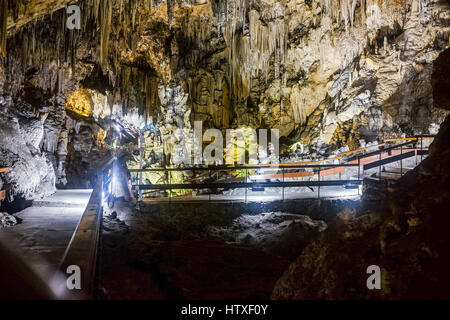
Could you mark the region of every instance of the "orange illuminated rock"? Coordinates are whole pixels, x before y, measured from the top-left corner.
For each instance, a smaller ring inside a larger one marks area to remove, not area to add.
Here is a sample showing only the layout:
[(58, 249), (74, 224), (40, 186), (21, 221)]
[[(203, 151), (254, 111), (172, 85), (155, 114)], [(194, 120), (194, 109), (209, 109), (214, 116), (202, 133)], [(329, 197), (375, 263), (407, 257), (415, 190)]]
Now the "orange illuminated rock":
[(66, 110), (69, 110), (79, 115), (89, 117), (92, 115), (92, 101), (90, 93), (88, 89), (79, 89), (74, 92), (68, 96), (66, 103)]

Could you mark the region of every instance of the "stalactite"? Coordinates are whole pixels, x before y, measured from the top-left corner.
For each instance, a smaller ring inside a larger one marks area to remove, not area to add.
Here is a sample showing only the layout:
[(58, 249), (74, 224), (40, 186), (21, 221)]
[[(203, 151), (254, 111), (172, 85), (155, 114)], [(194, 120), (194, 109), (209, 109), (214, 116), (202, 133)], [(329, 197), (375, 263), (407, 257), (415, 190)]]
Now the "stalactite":
[(182, 23), (182, 29), (185, 36), (190, 40), (194, 42), (199, 46), (202, 46), (205, 41), (207, 41), (213, 31), (215, 21), (214, 20), (211, 13), (207, 12), (198, 12), (194, 14), (191, 12), (185, 16), (181, 23)]
[(101, 0), (93, 0), (93, 7), (92, 11), (96, 22), (98, 22), (99, 17), (99, 13), (100, 5)]
[(363, 24), (365, 24), (366, 18), (366, 2), (365, 0), (361, 0), (361, 20)]
[(6, 0), (0, 0), (0, 41), (1, 55), (6, 58), (6, 53), (7, 33), (7, 26), (8, 6), (8, 1)]
[[(70, 72), (64, 73), (69, 61), (74, 71), (77, 64), (76, 57), (79, 43), (87, 44), (87, 50), (94, 52), (94, 60), (99, 63), (101, 71), (109, 78), (113, 98), (117, 95), (120, 99), (109, 99), (110, 105), (114, 102), (121, 103), (127, 108), (132, 107), (139, 107), (142, 114), (150, 114), (158, 109), (159, 103), (158, 88), (159, 80), (149, 69), (145, 70), (124, 66), (121, 60), (122, 51), (135, 47), (137, 43), (132, 43), (133, 34), (143, 34), (138, 28), (142, 28), (146, 25), (140, 21), (146, 18), (141, 9), (149, 6), (153, 8), (153, 1), (145, 0), (131, 0), (127, 1), (111, 0), (85, 0), (78, 3), (82, 13), (82, 30), (67, 30), (65, 24), (67, 17), (64, 9), (59, 10), (50, 15), (36, 19), (25, 25), (8, 40), (8, 49), (13, 51), (14, 61), (8, 64), (9, 74), (21, 79), (30, 68), (37, 69), (37, 85), (45, 90), (62, 93), (66, 84), (63, 76), (69, 77)], [(212, 14), (199, 17), (190, 27), (192, 38), (204, 43), (213, 31), (214, 21)], [(24, 0), (0, 0), (0, 6), (6, 6), (10, 3), (22, 3)], [(7, 10), (0, 10), (0, 22), (6, 21), (6, 15), (1, 15)], [(0, 32), (0, 40), (6, 39), (6, 32)], [(13, 87), (10, 91), (19, 92), (20, 88)], [(112, 14), (113, 8), (118, 9), (117, 13)], [(11, 5), (8, 12), (11, 18)], [(22, 81), (15, 80), (13, 85)], [(6, 49), (2, 50), (2, 54), (6, 54)], [(171, 2), (175, 7), (175, 0)]]
[(379, 29), (381, 26), (382, 15), (378, 0), (366, 0), (366, 16), (365, 25), (366, 23), (368, 29)]
[(341, 13), (342, 19), (344, 22), (346, 30), (348, 31), (349, 18), (349, 14), (348, 5), (349, 0), (342, 0), (340, 1), (341, 9)]
[[(227, 45), (229, 66), (230, 65), (229, 75), (235, 97), (239, 100), (246, 99), (248, 96), (252, 87), (252, 79), (261, 76), (266, 80), (268, 76), (270, 63), (273, 59), (274, 67), (277, 79), (281, 75), (280, 71), (281, 67), (284, 63), (287, 43), (287, 33), (288, 31), (287, 22), (284, 18), (284, 5), (280, 3), (274, 3), (271, 16), (263, 18), (269, 21), (264, 23), (256, 10), (248, 10), (249, 6), (249, 2), (245, 0), (227, 2), (225, 10), (226, 16), (224, 28), (224, 37)], [(248, 22), (247, 21), (247, 12), (248, 12)]]
[(167, 0), (167, 12), (168, 16), (169, 28), (171, 29), (173, 25), (174, 14), (175, 4), (175, 0)]
[(23, 32), (22, 35), (22, 44), (21, 59), (21, 63), (23, 72), (25, 72), (28, 64), (28, 60), (29, 54), (28, 45), (29, 41), (27, 32)]
[[(355, 13), (358, 0), (352, 0), (351, 9), (350, 14), (351, 12), (350, 19), (351, 25), (353, 28), (353, 26), (355, 19)], [(364, 2), (364, 0), (361, 0), (361, 2)]]
[(112, 16), (112, 5), (111, 0), (102, 0), (101, 5), (100, 34), (101, 39), (100, 42), (100, 61), (103, 65), (107, 61), (109, 48), (109, 43), (111, 26)]
[[(344, 22), (346, 28), (354, 26), (356, 16), (355, 15), (359, 3), (360, 10), (361, 22), (365, 26), (368, 13), (370, 17), (373, 10), (379, 10), (379, 0), (320, 0), (320, 4), (323, 9), (323, 12), (329, 16), (334, 20), (340, 22), (340, 21)], [(378, 9), (373, 9), (376, 7)]]

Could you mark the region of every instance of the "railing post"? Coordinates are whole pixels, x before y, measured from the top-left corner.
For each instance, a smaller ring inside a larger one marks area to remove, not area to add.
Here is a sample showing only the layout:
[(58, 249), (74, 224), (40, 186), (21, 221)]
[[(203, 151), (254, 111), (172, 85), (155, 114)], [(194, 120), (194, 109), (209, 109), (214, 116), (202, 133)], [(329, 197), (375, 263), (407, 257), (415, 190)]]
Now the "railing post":
[(282, 179), (283, 183), (282, 190), (282, 201), (286, 200), (285, 199), (285, 189), (284, 185), (285, 181), (285, 172), (284, 167), (280, 168), (282, 169)]
[[(144, 150), (143, 141), (144, 143), (143, 138), (141, 130), (139, 128), (139, 169), (142, 170), (143, 168), (143, 154)], [(140, 171), (139, 174), (139, 183), (140, 187), (143, 183), (142, 178), (142, 171)], [(143, 196), (142, 197), (142, 193), (141, 188), (139, 188), (138, 195), (138, 200), (141, 201)]]
[(321, 167), (319, 167), (318, 176), (318, 183), (319, 181), (318, 190), (318, 198), (320, 201), (320, 188), (321, 190), (320, 183), (321, 179), (320, 178), (321, 171)]
[[(211, 184), (211, 179), (212, 173), (211, 169), (209, 169), (209, 180)], [(211, 202), (211, 190), (210, 188), (209, 195), (209, 202)]]
[(401, 146), (401, 152), (400, 156), (401, 154), (400, 163), (400, 167), (401, 171), (400, 169), (401, 173), (400, 172), (402, 178), (403, 174), (403, 163), (402, 159), (403, 161), (402, 157), (403, 151), (403, 146)]
[(246, 183), (245, 192), (245, 203), (247, 203), (247, 192), (248, 190), (247, 185), (248, 169), (245, 169), (245, 185)]
[(103, 198), (104, 190), (104, 179), (103, 170), (99, 170), (101, 184), (100, 197), (100, 209), (102, 213), (103, 211), (103, 204), (104, 196)]
[(360, 158), (358, 155), (358, 180), (362, 180), (360, 178), (360, 174), (361, 172), (360, 173), (361, 169), (360, 171), (361, 167), (360, 162)]
[(382, 154), (383, 150), (380, 150), (379, 159), (380, 163), (379, 164), (379, 179), (381, 179), (381, 166)]
[(168, 171), (169, 183), (169, 203), (171, 203), (172, 196), (171, 193), (172, 190), (171, 185), (171, 176), (170, 171)]
[(418, 138), (416, 138), (416, 143), (413, 144), (413, 145), (415, 152), (415, 166), (419, 165), (418, 164), (417, 162), (418, 150), (417, 152), (418, 145), (417, 147)]
[(423, 160), (423, 137), (421, 137), (421, 163)]
[(359, 185), (361, 178), (361, 163), (360, 159), (361, 160), (359, 156), (358, 157), (358, 195), (360, 195), (360, 190)]

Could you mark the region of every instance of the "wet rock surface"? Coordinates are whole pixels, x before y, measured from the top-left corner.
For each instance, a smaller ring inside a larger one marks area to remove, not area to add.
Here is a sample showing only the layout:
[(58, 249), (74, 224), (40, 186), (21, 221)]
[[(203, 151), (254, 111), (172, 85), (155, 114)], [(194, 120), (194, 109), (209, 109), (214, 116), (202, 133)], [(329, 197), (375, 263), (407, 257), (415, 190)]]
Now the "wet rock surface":
[[(288, 265), (294, 251), (299, 252), (311, 238), (326, 228), (326, 224), (320, 221), (314, 221), (307, 217), (280, 213), (271, 213), (235, 218), (211, 212), (196, 220), (183, 217), (185, 213), (179, 213), (175, 216), (139, 213), (130, 207), (119, 203), (116, 209), (117, 217), (106, 215), (103, 226), (103, 253), (100, 285), (105, 299), (268, 299), (276, 280)], [(254, 238), (250, 242), (245, 234), (253, 234)], [(255, 220), (260, 220), (259, 227)]]
[(327, 227), (326, 223), (322, 221), (314, 221), (310, 217), (278, 212), (272, 213), (264, 213), (257, 215), (244, 215), (234, 220), (230, 227), (211, 227), (209, 231), (210, 234), (229, 243), (241, 244), (266, 251), (276, 255), (280, 255), (289, 259), (295, 258), (309, 242), (315, 236), (324, 231)]

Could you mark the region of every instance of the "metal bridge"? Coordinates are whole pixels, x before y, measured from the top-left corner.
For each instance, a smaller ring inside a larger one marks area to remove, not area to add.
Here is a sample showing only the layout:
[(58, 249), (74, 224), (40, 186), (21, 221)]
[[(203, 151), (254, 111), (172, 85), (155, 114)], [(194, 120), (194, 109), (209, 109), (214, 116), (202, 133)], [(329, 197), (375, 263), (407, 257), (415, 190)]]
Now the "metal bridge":
[[(322, 160), (307, 162), (272, 164), (253, 166), (219, 166), (172, 168), (147, 168), (129, 170), (134, 174), (136, 183), (134, 187), (137, 191), (141, 200), (146, 196), (154, 196), (143, 200), (160, 202), (165, 201), (211, 201), (215, 198), (222, 201), (229, 201), (237, 198), (228, 195), (214, 196), (221, 190), (244, 189), (244, 195), (240, 198), (247, 203), (249, 192), (260, 192), (272, 188), (277, 188), (280, 196), (276, 200), (285, 200), (287, 188), (310, 188), (316, 194), (317, 198), (330, 197), (330, 193), (320, 193), (326, 187), (337, 187), (357, 190), (356, 195), (359, 195), (359, 188), (368, 174), (383, 179), (383, 167), (389, 164), (399, 163), (399, 170), (395, 170), (390, 174), (400, 177), (410, 168), (403, 168), (404, 160), (415, 157), (415, 165), (422, 161), (424, 156), (428, 154), (428, 147), (424, 141), (433, 139), (433, 136), (418, 136), (413, 138), (391, 139), (381, 144), (339, 154), (337, 157)], [(158, 184), (142, 183), (144, 173), (154, 173), (160, 177)], [(173, 181), (174, 173), (187, 173), (188, 178), (182, 183)], [(294, 196), (290, 195), (288, 199), (305, 198), (305, 193), (297, 191)], [(174, 196), (175, 190), (182, 190), (188, 195)], [(202, 194), (196, 194), (190, 190), (201, 190)], [(369, 151), (376, 148), (379, 150)]]

